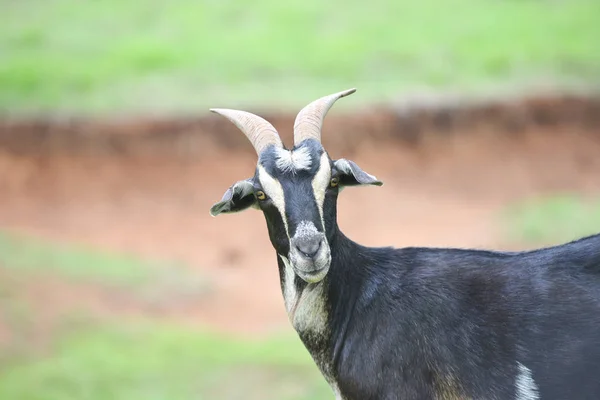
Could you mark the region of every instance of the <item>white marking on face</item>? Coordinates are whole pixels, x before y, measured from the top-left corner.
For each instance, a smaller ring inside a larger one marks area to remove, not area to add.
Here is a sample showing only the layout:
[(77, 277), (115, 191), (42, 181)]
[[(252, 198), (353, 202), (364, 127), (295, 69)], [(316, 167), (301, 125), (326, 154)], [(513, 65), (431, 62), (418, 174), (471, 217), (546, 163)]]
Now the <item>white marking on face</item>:
[(306, 147), (301, 147), (293, 151), (288, 150), (281, 148), (276, 149), (276, 167), (283, 172), (293, 172), (297, 170), (310, 170), (312, 162), (310, 154), (310, 150)]
[(517, 394), (516, 396), (516, 400), (539, 400), (539, 395), (538, 388), (534, 381), (532, 377), (531, 371), (525, 366), (519, 362), (518, 364), (519, 374), (516, 379), (515, 385)]
[[(293, 246), (290, 250), (290, 259), (300, 277), (307, 282), (314, 283), (321, 281), (326, 276), (331, 259), (331, 255), (329, 245), (326, 236), (318, 231), (313, 221), (300, 221), (295, 233), (294, 239), (304, 236), (322, 236), (323, 241), (316, 258), (312, 261), (306, 260)], [(323, 207), (325, 196), (331, 177), (331, 168), (327, 154), (323, 153), (320, 159), (320, 163), (318, 171), (312, 179), (311, 183), (322, 226), (325, 231), (325, 223), (323, 215)], [(313, 274), (315, 267), (322, 270), (317, 274)]]
[(269, 197), (273, 202), (275, 206), (281, 214), (282, 220), (285, 227), (286, 233), (289, 240), (289, 232), (288, 223), (285, 214), (285, 209), (284, 192), (282, 187), (280, 183), (275, 179), (260, 165), (258, 167), (258, 178), (264, 191)]
[(323, 206), (324, 202), (325, 194), (330, 182), (331, 176), (331, 169), (328, 157), (326, 153), (323, 153), (320, 160), (320, 164), (319, 168), (312, 181), (312, 186), (320, 216), (324, 227), (325, 228), (323, 217)]
[(296, 231), (294, 235), (294, 239), (297, 239), (305, 237), (311, 237), (320, 234), (312, 220), (310, 221), (305, 220), (300, 222), (296, 229)]

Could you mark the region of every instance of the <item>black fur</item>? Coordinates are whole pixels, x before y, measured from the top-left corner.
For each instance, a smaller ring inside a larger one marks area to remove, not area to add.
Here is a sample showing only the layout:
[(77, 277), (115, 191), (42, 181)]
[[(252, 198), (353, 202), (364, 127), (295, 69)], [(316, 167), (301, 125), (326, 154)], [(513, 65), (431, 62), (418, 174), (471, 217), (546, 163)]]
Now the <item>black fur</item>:
[(541, 399), (600, 399), (600, 234), (557, 247), (522, 253), (508, 253), (454, 249), (409, 248), (401, 249), (363, 247), (351, 241), (338, 231), (331, 246), (333, 252), (330, 273), (320, 284), (325, 285), (330, 315), (327, 338), (316, 339), (300, 336), (311, 353), (326, 354), (334, 379), (345, 399), (515, 399), (518, 362), (530, 369)]

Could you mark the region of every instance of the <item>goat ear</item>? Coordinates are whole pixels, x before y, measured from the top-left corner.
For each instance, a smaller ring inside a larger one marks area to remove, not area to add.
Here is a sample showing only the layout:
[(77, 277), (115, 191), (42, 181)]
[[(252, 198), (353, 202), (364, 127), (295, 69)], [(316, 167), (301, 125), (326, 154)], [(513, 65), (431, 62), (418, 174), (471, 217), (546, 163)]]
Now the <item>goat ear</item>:
[(246, 180), (238, 181), (227, 190), (220, 201), (211, 207), (210, 212), (211, 216), (216, 216), (222, 213), (233, 213), (242, 211), (256, 204), (256, 200), (254, 194), (254, 187), (250, 178)]
[(374, 176), (367, 173), (360, 168), (357, 164), (352, 161), (344, 159), (339, 159), (334, 162), (335, 167), (340, 173), (339, 177), (341, 186), (371, 185), (380, 186), (384, 184)]

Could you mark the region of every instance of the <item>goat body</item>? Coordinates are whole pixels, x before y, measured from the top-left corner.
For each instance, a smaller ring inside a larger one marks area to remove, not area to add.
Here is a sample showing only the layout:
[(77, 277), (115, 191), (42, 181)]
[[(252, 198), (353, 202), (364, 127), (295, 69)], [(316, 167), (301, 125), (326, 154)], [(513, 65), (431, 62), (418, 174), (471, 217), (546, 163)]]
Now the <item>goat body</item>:
[[(327, 312), (325, 326), (309, 326), (298, 320), (293, 321), (302, 340), (340, 399), (528, 399), (600, 399), (600, 234), (560, 246), (527, 252), (511, 253), (455, 249), (409, 248), (402, 249), (362, 247), (339, 233), (331, 243), (332, 255), (331, 270), (325, 279), (315, 285), (296, 281), (299, 302), (303, 301), (303, 291), (316, 291), (314, 286), (321, 285), (322, 297), (307, 307), (314, 307), (317, 301), (324, 302), (319, 308)], [(284, 263), (280, 263), (282, 281), (285, 280)]]

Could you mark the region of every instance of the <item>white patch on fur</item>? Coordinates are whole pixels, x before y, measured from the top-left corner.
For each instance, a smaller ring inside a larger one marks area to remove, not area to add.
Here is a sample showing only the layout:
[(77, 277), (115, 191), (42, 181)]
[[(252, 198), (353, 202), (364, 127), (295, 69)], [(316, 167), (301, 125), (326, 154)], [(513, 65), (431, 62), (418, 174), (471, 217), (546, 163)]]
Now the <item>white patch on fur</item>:
[(335, 399), (336, 400), (344, 400), (339, 389), (339, 388), (335, 382), (333, 383), (330, 384), (330, 385), (334, 393)]
[(321, 333), (326, 329), (327, 315), (323, 294), (323, 287), (322, 283), (312, 284), (308, 284), (299, 296), (294, 283), (295, 273), (291, 264), (286, 257), (279, 255), (284, 263), (284, 278), (283, 293), (286, 309), (291, 322), (295, 329), (299, 332), (310, 330), (315, 333)]
[(283, 172), (293, 172), (299, 170), (310, 170), (312, 162), (309, 149), (305, 147), (301, 147), (293, 151), (288, 150), (281, 148), (276, 149), (276, 167)]
[(295, 274), (292, 266), (289, 260), (285, 256), (279, 255), (284, 263), (284, 278), (283, 293), (284, 301), (287, 312), (291, 319), (291, 312), (295, 305), (297, 301), (298, 294), (294, 282), (295, 278)]
[(516, 379), (515, 385), (517, 394), (516, 396), (516, 400), (537, 400), (540, 398), (539, 395), (538, 388), (534, 381), (530, 370), (522, 364), (518, 363), (519, 374)]
[(274, 178), (260, 165), (258, 167), (258, 177), (261, 184), (262, 188), (267, 195), (273, 202), (276, 207), (280, 213), (283, 221), (288, 239), (290, 234), (289, 232), (288, 223), (285, 214), (285, 209), (284, 192), (282, 187), (279, 181)]
[(328, 156), (324, 152), (321, 157), (320, 162), (319, 168), (312, 181), (312, 186), (316, 201), (320, 216), (324, 227), (323, 211), (323, 207), (325, 195), (326, 191), (329, 186), (331, 177), (331, 169)]
[(316, 227), (312, 221), (302, 220), (298, 225), (296, 229), (296, 231), (294, 235), (294, 239), (296, 239), (304, 237), (310, 237), (316, 235), (320, 234), (319, 233)]
[(291, 317), (294, 328), (299, 332), (310, 331), (317, 334), (323, 333), (326, 329), (328, 316), (326, 310), (323, 289), (323, 282), (313, 284), (308, 284), (301, 293), (293, 310)]

